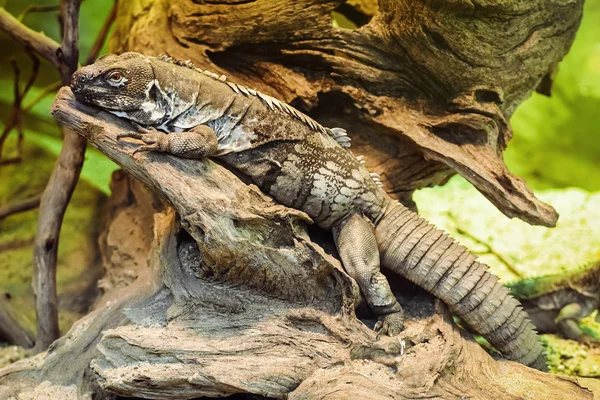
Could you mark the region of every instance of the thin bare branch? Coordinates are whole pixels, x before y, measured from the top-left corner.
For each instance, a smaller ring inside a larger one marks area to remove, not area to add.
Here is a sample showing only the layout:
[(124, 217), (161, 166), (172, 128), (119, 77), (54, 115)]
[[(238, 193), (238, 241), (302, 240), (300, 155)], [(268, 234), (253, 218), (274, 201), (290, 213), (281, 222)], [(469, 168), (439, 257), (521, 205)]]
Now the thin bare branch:
[[(17, 126), (19, 117), (20, 103), (21, 99), (20, 94), (19, 79), (20, 81), (20, 70), (16, 61), (13, 57), (10, 61), (11, 66), (14, 72), (14, 80), (13, 93), (14, 99), (13, 104), (9, 118), (8, 122), (5, 127), (0, 136), (0, 160), (1, 158), (4, 144), (9, 134), (15, 126)], [(16, 158), (19, 159), (18, 155)]]
[(47, 86), (34, 98), (30, 101), (24, 104), (22, 108), (25, 113), (29, 111), (47, 96), (51, 94), (55, 94), (58, 89), (62, 86), (62, 81), (57, 81)]
[(0, 296), (0, 338), (8, 342), (9, 344), (21, 346), (27, 348), (32, 347), (33, 341), (29, 334), (19, 323), (14, 317), (13, 313), (12, 313), (8, 304), (2, 296)]
[(13, 90), (13, 94), (14, 98), (13, 105), (10, 111), (10, 115), (8, 118), (8, 122), (4, 128), (0, 137), (0, 159), (2, 156), (2, 151), (7, 137), (11, 130), (15, 127), (18, 116), (18, 110), (20, 98), (19, 79), (21, 75), (21, 71), (17, 62), (13, 57), (10, 61), (11, 66), (15, 75), (14, 82)]
[(31, 5), (25, 9), (17, 18), (19, 21), (23, 21), (30, 13), (41, 12), (52, 12), (61, 10), (59, 5), (50, 5), (46, 6), (36, 5)]
[(39, 73), (40, 61), (36, 54), (28, 50), (27, 53), (30, 58), (32, 62), (32, 71), (26, 84), (23, 90), (20, 94), (21, 101), (23, 100), (35, 82)]
[(34, 209), (38, 207), (40, 203), (41, 195), (37, 195), (16, 203), (7, 205), (0, 208), (0, 220), (1, 220), (9, 216)]
[(9, 36), (29, 49), (38, 55), (49, 61), (59, 69), (61, 65), (57, 52), (59, 48), (59, 44), (42, 33), (34, 31), (23, 24), (16, 18), (9, 13), (4, 8), (0, 8), (0, 29), (6, 32)]
[[(84, 159), (86, 144), (86, 140), (67, 128), (63, 128), (64, 141), (62, 149), (41, 199), (39, 217), (34, 247), (34, 261), (33, 285), (36, 298), (37, 336), (35, 352), (43, 351), (55, 340), (59, 337), (58, 316), (58, 306), (56, 286), (56, 271), (58, 242), (64, 214), (78, 180)], [(58, 68), (60, 72), (62, 84), (68, 86), (72, 74), (78, 67), (78, 22), (81, 0), (62, 0), (61, 5), (61, 13), (63, 24), (63, 41), (57, 54), (60, 61)]]
[(100, 30), (92, 48), (86, 60), (86, 64), (90, 64), (94, 62), (98, 56), (106, 40), (111, 27), (116, 17), (118, 2), (118, 0), (115, 0), (112, 8), (108, 16), (105, 20)]
[[(26, 51), (32, 61), (32, 71), (26, 84), (23, 90), (20, 89), (20, 70), (14, 58), (10, 62), (14, 71), (15, 76), (14, 81), (14, 99), (9, 120), (0, 136), (0, 165), (10, 164), (18, 162), (22, 159), (22, 147), (24, 135), (23, 128), (23, 116), (22, 101), (35, 82), (39, 72), (40, 62), (38, 57), (30, 51)], [(3, 147), (8, 135), (16, 127), (18, 133), (17, 150), (17, 155), (13, 158), (1, 160)]]

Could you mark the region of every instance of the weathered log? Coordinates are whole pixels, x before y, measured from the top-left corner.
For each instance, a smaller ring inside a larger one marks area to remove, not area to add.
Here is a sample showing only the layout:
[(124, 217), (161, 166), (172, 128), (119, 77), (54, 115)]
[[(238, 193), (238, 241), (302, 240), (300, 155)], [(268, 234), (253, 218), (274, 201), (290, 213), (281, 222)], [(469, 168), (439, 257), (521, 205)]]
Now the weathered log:
[[(383, 176), (386, 190), (406, 200), (415, 189), (445, 182), (455, 171), (467, 179), (506, 215), (521, 218), (530, 223), (553, 226), (558, 216), (552, 208), (537, 199), (523, 181), (509, 172), (502, 159), (502, 153), (512, 135), (508, 120), (519, 103), (530, 95), (567, 52), (576, 32), (582, 13), (583, 0), (476, 1), (379, 0), (379, 8), (369, 23), (355, 30), (332, 27), (331, 14), (345, 0), (265, 0), (243, 1), (219, 0), (204, 2), (189, 0), (148, 2), (135, 0), (120, 3), (112, 44), (113, 51), (136, 51), (148, 54), (166, 53), (175, 58), (192, 60), (201, 68), (228, 75), (230, 79), (287, 101), (309, 113), (325, 125), (347, 127), (356, 154), (364, 154), (367, 167)], [(373, 13), (375, 1), (353, 1), (357, 12)]]
[(3, 295), (0, 295), (0, 341), (6, 342), (13, 345), (17, 345), (22, 347), (29, 348), (33, 346), (33, 335), (21, 326), (13, 311), (7, 301), (5, 300)]
[(22, 398), (38, 398), (45, 394), (64, 399), (121, 396), (161, 399), (183, 399), (244, 393), (280, 398), (305, 399), (341, 398), (400, 399), (429, 397), (442, 399), (489, 398), (523, 399), (533, 395), (548, 399), (593, 398), (600, 388), (594, 380), (552, 376), (506, 360), (495, 360), (467, 335), (454, 326), (445, 307), (423, 292), (406, 292), (412, 298), (404, 302), (409, 319), (406, 330), (398, 337), (378, 339), (352, 312), (357, 300), (356, 284), (341, 270), (338, 261), (321, 250), (306, 234), (306, 215), (278, 205), (225, 169), (212, 161), (183, 160), (160, 154), (145, 154), (132, 157), (133, 145), (116, 141), (116, 135), (133, 127), (109, 114), (75, 102), (68, 88), (61, 89), (52, 112), (59, 122), (79, 133), (174, 207), (154, 215), (153, 242), (148, 245), (148, 268), (141, 270), (132, 285), (106, 293), (105, 304), (76, 324), (67, 335), (53, 344), (49, 351), (0, 370), (0, 399), (21, 392)]

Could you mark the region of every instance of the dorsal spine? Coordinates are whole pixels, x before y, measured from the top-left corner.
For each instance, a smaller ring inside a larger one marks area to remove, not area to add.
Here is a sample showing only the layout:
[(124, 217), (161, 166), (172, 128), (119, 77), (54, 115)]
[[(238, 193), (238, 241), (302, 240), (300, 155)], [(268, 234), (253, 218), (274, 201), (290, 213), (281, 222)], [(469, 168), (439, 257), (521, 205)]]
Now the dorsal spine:
[(197, 71), (214, 79), (224, 83), (236, 93), (248, 96), (254, 96), (258, 98), (272, 110), (277, 109), (291, 116), (300, 121), (312, 129), (319, 132), (330, 136), (343, 147), (348, 148), (351, 146), (350, 140), (344, 128), (326, 128), (313, 119), (286, 103), (282, 102), (275, 98), (244, 86), (227, 81), (225, 74), (220, 76), (218, 74), (198, 68), (189, 60), (177, 60), (171, 57), (164, 55), (159, 55), (157, 58), (162, 61), (170, 63)]

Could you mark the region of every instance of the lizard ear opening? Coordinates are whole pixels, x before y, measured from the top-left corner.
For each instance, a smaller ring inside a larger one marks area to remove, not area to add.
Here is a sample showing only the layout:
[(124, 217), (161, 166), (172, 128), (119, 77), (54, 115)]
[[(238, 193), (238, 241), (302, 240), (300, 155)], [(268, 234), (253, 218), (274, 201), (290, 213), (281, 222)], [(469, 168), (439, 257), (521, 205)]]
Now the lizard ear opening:
[(153, 81), (148, 91), (148, 97), (150, 101), (156, 104), (157, 101), (160, 95), (160, 91), (158, 89), (155, 81)]

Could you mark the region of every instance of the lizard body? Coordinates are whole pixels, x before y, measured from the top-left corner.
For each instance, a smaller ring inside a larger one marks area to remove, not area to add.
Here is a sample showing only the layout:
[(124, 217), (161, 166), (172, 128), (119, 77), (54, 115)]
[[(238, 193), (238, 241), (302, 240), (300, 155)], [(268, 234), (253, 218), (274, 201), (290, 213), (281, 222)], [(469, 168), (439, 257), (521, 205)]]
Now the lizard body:
[(377, 180), (348, 149), (348, 140), (339, 128), (328, 129), (291, 107), (269, 96), (227, 81), (222, 77), (197, 70), (187, 62), (176, 62), (172, 59), (147, 57), (137, 53), (105, 56), (92, 65), (80, 69), (73, 76), (72, 90), (78, 100), (93, 104), (140, 124), (140, 131), (120, 135), (144, 141), (135, 151), (158, 151), (188, 158), (216, 157), (247, 176), (264, 191), (280, 203), (307, 212), (319, 226), (332, 231), (344, 268), (357, 282), (365, 299), (375, 314), (379, 316), (378, 328), (392, 336), (403, 329), (403, 312), (380, 269), (380, 265), (398, 273), (442, 299), (456, 315), (483, 336), (507, 357), (540, 369), (545, 369), (545, 356), (531, 322), (505, 287), (461, 245), (386, 194)]
[(525, 279), (506, 285), (514, 296), (520, 300), (535, 326), (541, 333), (559, 333), (567, 338), (575, 340), (587, 340), (578, 325), (580, 320), (588, 316), (600, 307), (600, 261), (582, 268), (564, 273)]

